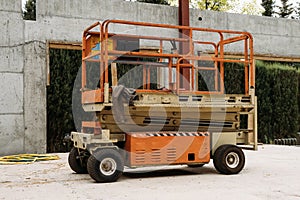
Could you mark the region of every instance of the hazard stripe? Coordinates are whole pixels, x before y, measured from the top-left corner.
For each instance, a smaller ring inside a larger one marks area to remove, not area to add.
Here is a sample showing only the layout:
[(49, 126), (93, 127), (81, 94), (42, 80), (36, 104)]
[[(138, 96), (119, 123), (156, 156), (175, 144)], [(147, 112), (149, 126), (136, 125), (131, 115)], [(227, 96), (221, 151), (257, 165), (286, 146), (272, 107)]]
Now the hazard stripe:
[(142, 136), (142, 135), (150, 137), (172, 137), (176, 136), (187, 137), (196, 136), (194, 137), (199, 136), (209, 136), (209, 133), (207, 132), (149, 132), (145, 133), (136, 133), (131, 135), (136, 136)]

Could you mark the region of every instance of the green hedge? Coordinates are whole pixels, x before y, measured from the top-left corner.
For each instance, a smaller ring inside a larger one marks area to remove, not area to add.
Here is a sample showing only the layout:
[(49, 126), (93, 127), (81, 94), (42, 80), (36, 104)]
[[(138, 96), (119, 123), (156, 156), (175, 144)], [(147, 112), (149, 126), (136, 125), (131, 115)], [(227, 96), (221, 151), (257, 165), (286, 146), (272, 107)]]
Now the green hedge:
[[(81, 65), (81, 51), (72, 50), (50, 49), (50, 86), (47, 87), (47, 152), (57, 152), (68, 151), (69, 149), (64, 143), (63, 141), (65, 134), (75, 130), (75, 125), (73, 120), (72, 109), (72, 93), (75, 79), (78, 71)], [(79, 92), (80, 85), (78, 89)], [(78, 109), (82, 109), (81, 107)]]
[(276, 138), (280, 138), (295, 137), (298, 129), (298, 81), (299, 73), (294, 69), (290, 67), (277, 64), (271, 64), (264, 66), (262, 62), (257, 64), (256, 83), (256, 93), (258, 97), (258, 117), (259, 123), (258, 127), (260, 132), (260, 139), (264, 142), (270, 142)]
[(300, 132), (300, 68), (298, 68), (298, 94), (297, 98), (298, 102), (298, 132)]
[[(300, 116), (300, 111), (298, 107), (300, 107), (299, 92), (298, 92), (300, 85), (300, 72), (293, 68), (286, 65), (273, 63), (261, 62), (257, 61), (256, 64), (256, 94), (258, 98), (258, 133), (260, 142), (271, 143), (274, 139), (279, 138), (295, 137), (299, 128)], [(226, 64), (225, 71), (225, 85), (226, 93), (244, 93), (244, 84), (241, 80), (244, 76), (243, 66), (235, 64)]]

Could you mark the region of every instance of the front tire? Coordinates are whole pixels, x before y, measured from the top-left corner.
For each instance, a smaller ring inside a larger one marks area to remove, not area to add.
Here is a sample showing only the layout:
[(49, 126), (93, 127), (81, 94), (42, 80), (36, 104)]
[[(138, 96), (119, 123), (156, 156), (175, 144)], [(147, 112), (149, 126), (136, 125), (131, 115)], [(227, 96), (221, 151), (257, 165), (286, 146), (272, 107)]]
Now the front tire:
[[(68, 162), (71, 169), (75, 172), (79, 174), (86, 174), (87, 172), (87, 160), (88, 156), (86, 155), (80, 155), (80, 150), (77, 148), (73, 147), (70, 152), (68, 158)], [(81, 154), (89, 154), (87, 153), (82, 151)]]
[(87, 168), (89, 175), (97, 182), (113, 182), (117, 180), (122, 174), (124, 169), (124, 162), (120, 154), (117, 150), (113, 149), (102, 149), (97, 151), (88, 159)]
[(215, 167), (217, 171), (223, 174), (238, 174), (243, 168), (245, 164), (245, 157), (243, 151), (238, 147), (234, 145), (222, 145), (215, 151), (213, 161)]

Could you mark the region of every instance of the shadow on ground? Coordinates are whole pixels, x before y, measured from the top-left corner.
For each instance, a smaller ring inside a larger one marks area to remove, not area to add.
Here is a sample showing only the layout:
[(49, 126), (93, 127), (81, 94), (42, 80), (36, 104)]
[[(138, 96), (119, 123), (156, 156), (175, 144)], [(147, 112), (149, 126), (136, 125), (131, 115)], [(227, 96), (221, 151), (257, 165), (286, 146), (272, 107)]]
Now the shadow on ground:
[(135, 170), (131, 170), (130, 172), (125, 172), (123, 173), (123, 177), (132, 178), (145, 178), (162, 177), (166, 177), (171, 176), (169, 177), (178, 176), (184, 176), (204, 174), (217, 174), (217, 170), (216, 172), (214, 168), (203, 166), (205, 167), (193, 168), (187, 167), (176, 169), (177, 168), (172, 169), (168, 169), (150, 170), (143, 170), (143, 168), (139, 168)]

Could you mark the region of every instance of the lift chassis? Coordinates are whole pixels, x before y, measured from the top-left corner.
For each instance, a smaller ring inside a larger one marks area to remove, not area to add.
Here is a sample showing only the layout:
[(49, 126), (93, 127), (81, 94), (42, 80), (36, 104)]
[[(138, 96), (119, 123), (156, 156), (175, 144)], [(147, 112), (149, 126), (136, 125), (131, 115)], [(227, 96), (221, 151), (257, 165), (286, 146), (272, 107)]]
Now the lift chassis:
[[(183, 26), (114, 20), (107, 20), (102, 23), (98, 22), (87, 28), (83, 35), (82, 68), (82, 105), (85, 111), (95, 114), (95, 120), (82, 122), (82, 132), (71, 132), (71, 139), (74, 145), (69, 155), (69, 164), (72, 170), (78, 173), (88, 173), (97, 182), (114, 182), (122, 175), (125, 167), (133, 168), (146, 166), (169, 165), (187, 165), (191, 167), (201, 167), (206, 164), (212, 159), (216, 170), (223, 174), (237, 174), (243, 169), (245, 162), (244, 154), (241, 148), (257, 150), (257, 124), (253, 48), (253, 40), (250, 33), (234, 31), (206, 29)], [(225, 79), (227, 63), (236, 63), (243, 67), (244, 73), (243, 82), (244, 92), (240, 94), (226, 94)], [(225, 54), (225, 48), (230, 44), (243, 49), (243, 54), (231, 56)], [(125, 33), (116, 31), (135, 26), (135, 33)], [(179, 31), (189, 32), (188, 36), (172, 34)], [(164, 31), (169, 33), (166, 37), (162, 37)], [(96, 78), (96, 84), (91, 83)]]

